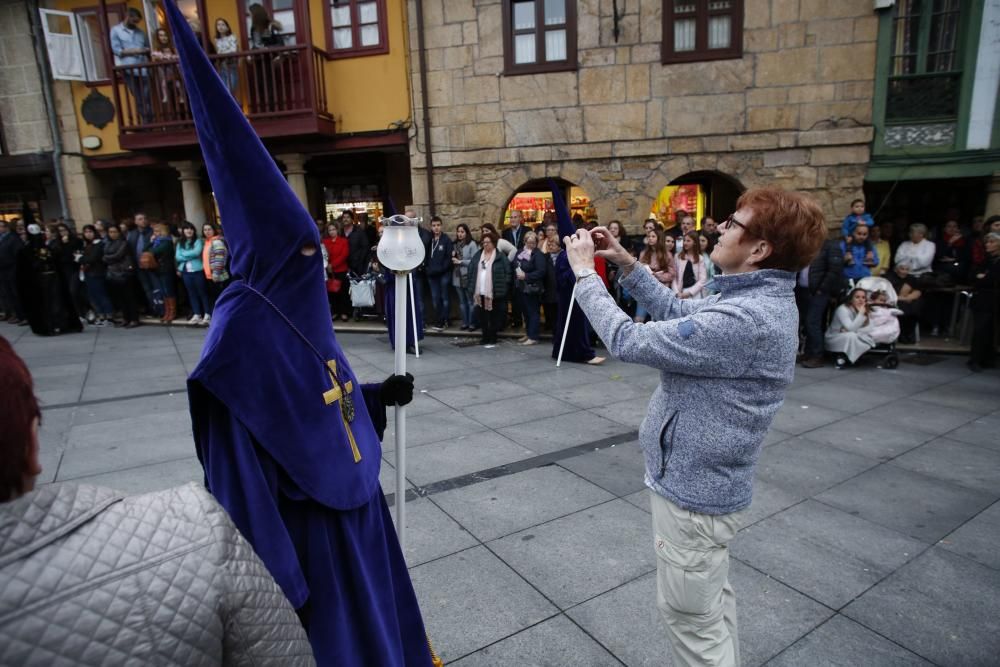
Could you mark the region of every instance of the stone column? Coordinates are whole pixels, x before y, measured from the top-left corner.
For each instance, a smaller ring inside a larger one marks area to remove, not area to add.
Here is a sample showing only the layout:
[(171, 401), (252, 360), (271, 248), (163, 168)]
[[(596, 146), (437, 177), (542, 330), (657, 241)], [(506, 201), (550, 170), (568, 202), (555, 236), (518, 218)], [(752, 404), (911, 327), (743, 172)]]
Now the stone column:
[(291, 188), (304, 207), (309, 211), (306, 182), (305, 176), (306, 172), (304, 164), (307, 159), (305, 155), (298, 153), (278, 155), (275, 157), (284, 164), (286, 168), (286, 178)]
[(178, 171), (181, 184), (184, 207), (184, 218), (195, 225), (200, 231), (201, 227), (207, 220), (202, 197), (199, 173), (200, 165), (194, 161), (170, 162), (171, 167)]
[(986, 217), (994, 215), (1000, 215), (1000, 172), (994, 172), (988, 188), (987, 198), (985, 208), (985, 213)]

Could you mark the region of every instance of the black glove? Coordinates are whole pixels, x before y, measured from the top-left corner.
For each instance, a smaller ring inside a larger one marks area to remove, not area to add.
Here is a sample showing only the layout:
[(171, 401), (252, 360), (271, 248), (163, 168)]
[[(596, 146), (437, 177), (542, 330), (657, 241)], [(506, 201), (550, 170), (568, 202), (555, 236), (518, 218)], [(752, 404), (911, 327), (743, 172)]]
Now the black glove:
[(413, 398), (414, 382), (414, 376), (407, 372), (405, 376), (397, 375), (392, 375), (381, 384), (379, 392), (379, 397), (382, 403), (387, 406), (396, 405), (404, 406), (411, 402)]

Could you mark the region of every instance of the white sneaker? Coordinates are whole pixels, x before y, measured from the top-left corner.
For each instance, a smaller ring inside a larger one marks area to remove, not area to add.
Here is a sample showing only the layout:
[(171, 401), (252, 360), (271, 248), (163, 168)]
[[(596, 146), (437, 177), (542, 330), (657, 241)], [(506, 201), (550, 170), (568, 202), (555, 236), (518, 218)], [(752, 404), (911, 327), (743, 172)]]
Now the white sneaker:
[(202, 322), (202, 318), (198, 315), (196, 314), (191, 317), (187, 322), (187, 324), (196, 325), (200, 324)]
[(211, 315), (207, 314), (203, 317), (202, 323), (204, 326), (208, 326), (210, 324), (211, 320)]

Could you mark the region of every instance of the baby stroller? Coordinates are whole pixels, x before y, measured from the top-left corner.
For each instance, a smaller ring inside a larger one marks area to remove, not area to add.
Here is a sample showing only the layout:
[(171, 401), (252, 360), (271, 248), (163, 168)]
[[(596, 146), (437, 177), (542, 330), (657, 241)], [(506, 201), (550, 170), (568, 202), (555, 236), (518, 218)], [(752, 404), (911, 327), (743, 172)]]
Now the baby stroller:
[(368, 315), (375, 314), (374, 309), (376, 302), (376, 283), (377, 277), (375, 273), (370, 272), (360, 276), (352, 272), (348, 276), (350, 283), (350, 295), (352, 306), (354, 310), (354, 317), (355, 321), (359, 321), (363, 315)]
[[(883, 356), (884, 358), (879, 365), (883, 368), (894, 369), (898, 367), (899, 361), (899, 355), (896, 349), (896, 341), (899, 335), (898, 321), (893, 330), (878, 332), (873, 335), (876, 340), (876, 345), (865, 353)], [(898, 315), (896, 308), (898, 297), (890, 281), (884, 278), (871, 276), (860, 279), (851, 289), (863, 289), (869, 295), (878, 292), (884, 292), (886, 296), (886, 307), (891, 310), (893, 317)], [(836, 362), (839, 367), (847, 364), (847, 359), (838, 354)]]

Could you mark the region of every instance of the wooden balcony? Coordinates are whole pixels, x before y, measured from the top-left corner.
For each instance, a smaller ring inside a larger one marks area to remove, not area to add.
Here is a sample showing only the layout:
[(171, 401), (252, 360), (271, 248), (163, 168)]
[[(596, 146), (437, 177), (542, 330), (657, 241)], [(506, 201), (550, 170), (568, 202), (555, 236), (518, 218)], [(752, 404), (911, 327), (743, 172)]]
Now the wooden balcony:
[[(218, 72), (244, 111), (258, 135), (264, 138), (319, 135), (333, 137), (335, 133), (335, 122), (329, 111), (323, 65), (325, 59), (322, 51), (306, 44), (210, 56)], [(115, 93), (121, 148), (129, 150), (144, 150), (191, 146), (198, 143), (178, 64), (174, 60), (115, 67)]]

